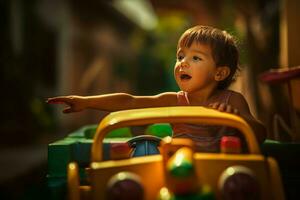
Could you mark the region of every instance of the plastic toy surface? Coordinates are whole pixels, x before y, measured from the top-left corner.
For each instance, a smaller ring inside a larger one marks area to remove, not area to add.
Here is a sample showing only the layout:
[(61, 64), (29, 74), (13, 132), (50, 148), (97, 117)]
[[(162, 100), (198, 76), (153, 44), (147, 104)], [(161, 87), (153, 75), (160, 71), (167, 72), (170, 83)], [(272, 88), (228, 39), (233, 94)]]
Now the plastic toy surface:
[[(276, 161), (269, 157), (264, 157), (261, 153), (252, 130), (246, 122), (238, 116), (201, 107), (166, 107), (162, 108), (149, 108), (123, 111), (111, 113), (101, 121), (95, 134), (91, 152), (91, 163), (86, 169), (88, 182), (84, 185), (80, 185), (78, 166), (74, 161), (68, 164), (68, 195), (70, 199), (144, 199), (148, 200), (161, 199), (267, 199), (283, 200), (284, 196), (279, 170)], [(230, 137), (224, 137), (221, 141), (221, 153), (204, 153), (195, 151), (195, 145), (192, 140), (186, 139), (164, 138), (159, 144), (160, 138), (145, 136), (139, 136), (120, 146), (121, 152), (125, 152), (123, 158), (119, 157), (115, 160), (103, 161), (103, 138), (112, 130), (124, 127), (158, 123), (188, 123), (231, 126), (238, 129), (245, 139), (249, 153), (240, 154), (240, 142), (238, 138)], [(148, 147), (143, 156), (139, 152), (142, 147)], [(129, 151), (133, 157), (126, 158)]]

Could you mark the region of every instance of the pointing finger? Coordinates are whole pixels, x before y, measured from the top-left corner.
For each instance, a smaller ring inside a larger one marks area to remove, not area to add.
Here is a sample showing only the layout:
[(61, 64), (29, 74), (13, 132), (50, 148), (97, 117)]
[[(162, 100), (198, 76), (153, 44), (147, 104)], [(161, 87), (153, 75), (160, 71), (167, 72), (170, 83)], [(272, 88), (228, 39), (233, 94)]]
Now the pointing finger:
[(65, 104), (63, 103), (70, 105), (72, 104), (74, 100), (72, 96), (61, 96), (63, 97), (59, 97), (49, 98), (47, 101), (47, 103), (52, 104)]
[(51, 104), (64, 104), (64, 101), (60, 101), (53, 99), (48, 99), (47, 98), (46, 103)]
[(63, 113), (67, 113), (65, 114), (70, 113), (72, 112), (72, 108), (70, 107), (68, 107), (64, 109), (63, 112)]
[(46, 102), (50, 104), (59, 104), (63, 103), (67, 101), (67, 98), (65, 97), (55, 97), (53, 98), (48, 98)]

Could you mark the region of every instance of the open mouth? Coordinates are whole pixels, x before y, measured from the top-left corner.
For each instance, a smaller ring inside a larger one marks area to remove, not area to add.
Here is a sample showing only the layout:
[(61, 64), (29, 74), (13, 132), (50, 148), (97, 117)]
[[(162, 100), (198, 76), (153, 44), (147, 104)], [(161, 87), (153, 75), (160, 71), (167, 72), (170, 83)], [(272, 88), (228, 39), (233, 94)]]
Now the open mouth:
[(186, 74), (181, 74), (180, 77), (181, 80), (190, 80), (192, 77), (190, 75)]

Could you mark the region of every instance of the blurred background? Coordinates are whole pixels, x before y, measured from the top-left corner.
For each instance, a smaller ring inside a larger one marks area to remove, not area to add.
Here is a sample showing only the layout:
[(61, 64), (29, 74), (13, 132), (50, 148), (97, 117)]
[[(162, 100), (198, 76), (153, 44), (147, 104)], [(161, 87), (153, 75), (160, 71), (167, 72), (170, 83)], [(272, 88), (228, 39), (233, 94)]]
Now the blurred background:
[[(97, 123), (108, 113), (90, 110), (68, 115), (61, 114), (62, 107), (45, 104), (45, 100), (49, 97), (61, 95), (92, 95), (116, 92), (126, 92), (138, 95), (151, 95), (166, 91), (178, 91), (173, 75), (173, 69), (176, 59), (176, 45), (180, 35), (188, 28), (197, 24), (214, 26), (227, 31), (237, 38), (240, 50), (240, 62), (242, 70), (237, 81), (230, 87), (244, 94), (250, 105), (252, 113), (268, 127), (268, 138), (274, 138), (273, 116), (278, 113), (290, 124), (289, 105), (295, 109), (298, 116), (300, 98), (299, 79), (292, 80), (291, 89), (294, 95), (290, 101), (286, 84), (270, 85), (259, 80), (260, 74), (273, 68), (290, 68), (300, 65), (300, 40), (298, 34), (300, 30), (299, 18), (300, 2), (296, 0), (213, 0), (87, 0), (0, 0), (1, 25), (0, 40), (1, 52), (0, 56), (1, 82), (1, 116), (0, 131), (1, 135), (0, 146), (0, 199), (45, 199), (47, 192), (46, 180), (47, 170), (47, 144), (61, 138), (84, 125)], [(281, 136), (281, 140), (290, 141), (289, 136)]]

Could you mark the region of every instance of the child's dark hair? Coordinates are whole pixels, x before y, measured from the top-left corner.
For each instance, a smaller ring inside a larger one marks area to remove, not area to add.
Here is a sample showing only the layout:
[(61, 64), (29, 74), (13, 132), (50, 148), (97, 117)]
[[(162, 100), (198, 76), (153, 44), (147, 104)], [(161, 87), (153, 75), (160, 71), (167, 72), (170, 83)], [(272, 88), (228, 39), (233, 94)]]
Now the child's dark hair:
[(208, 26), (194, 26), (183, 33), (178, 42), (177, 49), (184, 46), (186, 47), (190, 47), (194, 41), (201, 43), (210, 45), (212, 51), (212, 55), (217, 67), (220, 66), (226, 66), (230, 68), (230, 75), (224, 80), (219, 83), (217, 87), (219, 89), (226, 89), (235, 79), (235, 74), (239, 69), (238, 65), (239, 59), (239, 54), (237, 46), (235, 41), (233, 37), (228, 33), (219, 29)]

